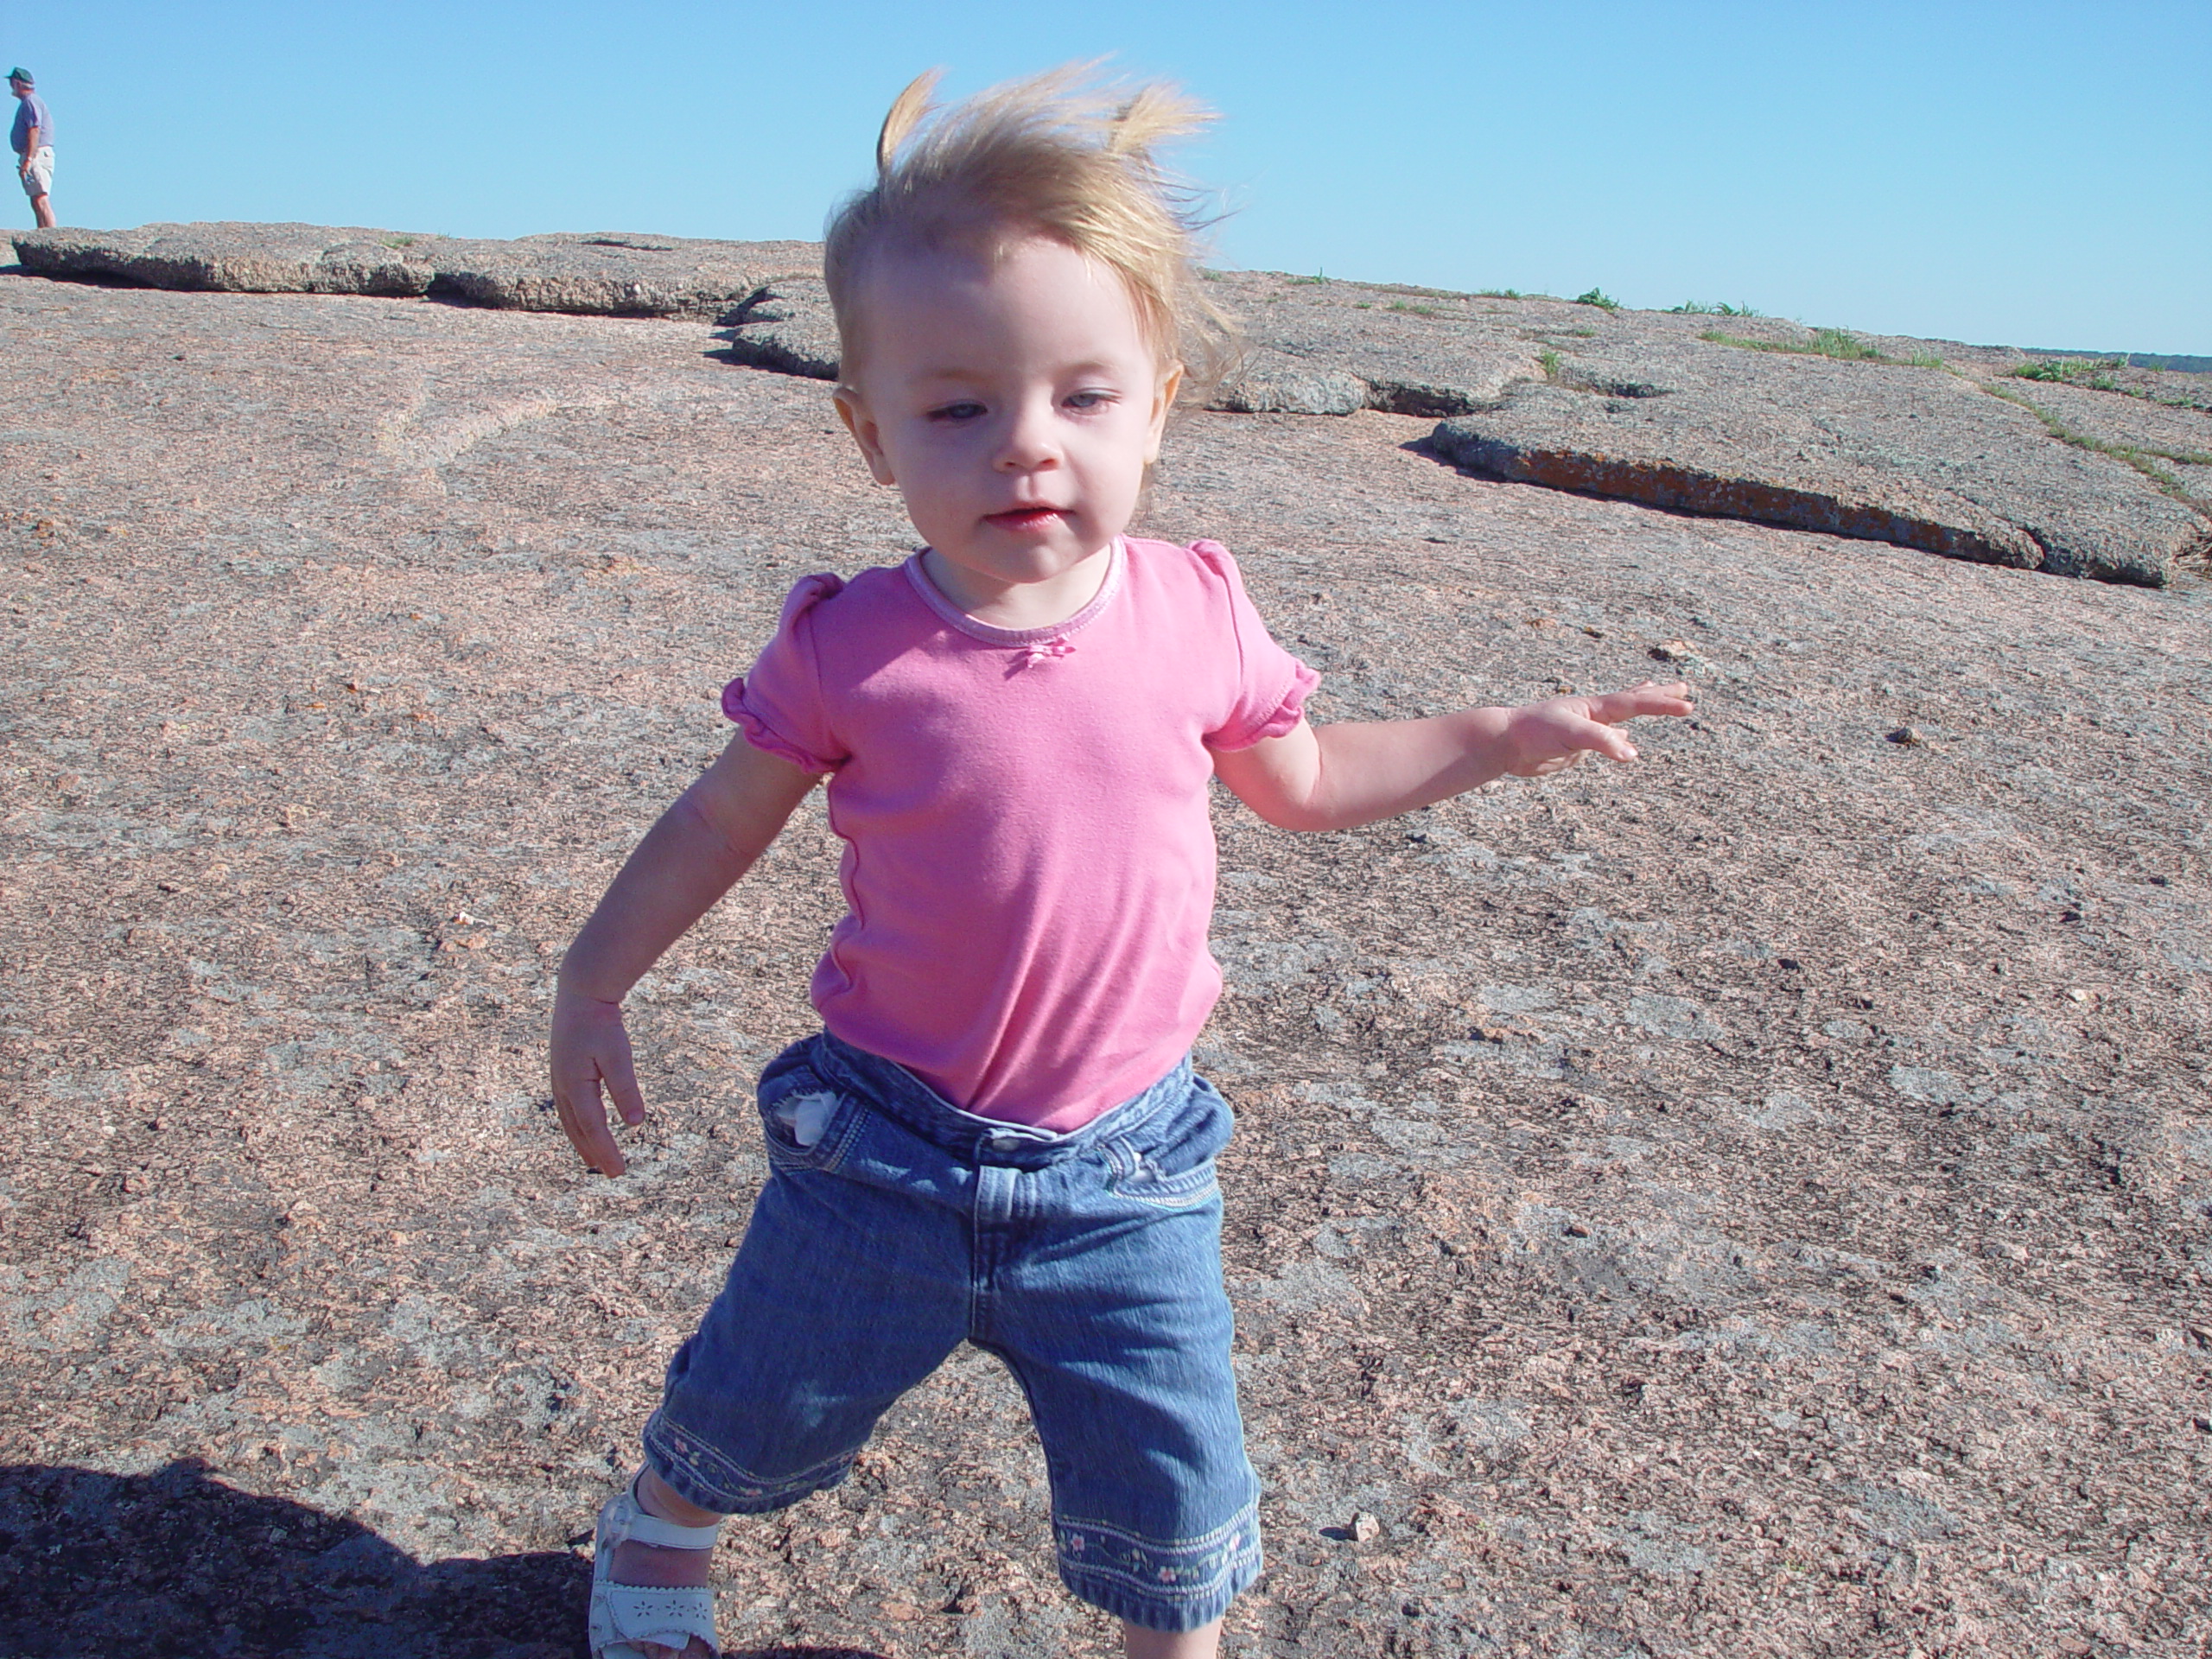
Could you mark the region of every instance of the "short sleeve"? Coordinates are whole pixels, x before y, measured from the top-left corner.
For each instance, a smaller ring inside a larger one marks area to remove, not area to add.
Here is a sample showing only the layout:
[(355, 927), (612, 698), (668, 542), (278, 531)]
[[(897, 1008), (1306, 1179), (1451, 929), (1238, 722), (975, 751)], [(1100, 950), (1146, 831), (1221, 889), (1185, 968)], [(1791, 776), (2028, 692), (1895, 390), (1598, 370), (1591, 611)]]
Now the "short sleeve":
[(833, 735), (823, 693), (814, 635), (817, 605), (839, 593), (844, 584), (833, 574), (803, 577), (787, 595), (775, 632), (760, 652), (748, 675), (730, 681), (721, 693), (721, 709), (754, 747), (813, 773), (834, 772), (849, 756)]
[(1319, 684), (1319, 674), (1274, 640), (1245, 593), (1237, 567), (1225, 548), (1212, 541), (1192, 543), (1192, 550), (1224, 586), (1239, 664), (1234, 705), (1226, 720), (1205, 735), (1208, 747), (1217, 751), (1239, 751), (1293, 730), (1303, 717), (1305, 702)]

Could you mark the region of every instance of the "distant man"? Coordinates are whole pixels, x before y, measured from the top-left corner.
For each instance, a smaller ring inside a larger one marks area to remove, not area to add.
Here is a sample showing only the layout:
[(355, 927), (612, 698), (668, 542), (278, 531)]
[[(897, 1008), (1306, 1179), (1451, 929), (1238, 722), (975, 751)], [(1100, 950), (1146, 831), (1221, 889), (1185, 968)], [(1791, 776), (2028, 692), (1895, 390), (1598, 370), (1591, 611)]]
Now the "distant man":
[(38, 227), (52, 227), (55, 222), (49, 197), (54, 162), (52, 120), (46, 106), (35, 92), (32, 74), (19, 67), (9, 72), (10, 91), (19, 102), (11, 132), (11, 144), (19, 159), (19, 177), (30, 200)]

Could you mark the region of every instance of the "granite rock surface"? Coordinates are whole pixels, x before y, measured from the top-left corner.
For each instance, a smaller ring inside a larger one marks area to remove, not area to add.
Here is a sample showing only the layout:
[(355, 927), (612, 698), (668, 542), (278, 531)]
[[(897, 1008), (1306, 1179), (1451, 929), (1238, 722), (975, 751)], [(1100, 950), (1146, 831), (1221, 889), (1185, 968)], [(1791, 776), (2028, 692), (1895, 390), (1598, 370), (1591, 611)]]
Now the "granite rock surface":
[[(1478, 474), (1682, 511), (1823, 531), (2058, 575), (2152, 586), (2212, 558), (2212, 510), (2204, 480), (2212, 443), (2212, 377), (2031, 357), (2007, 349), (1869, 335), (1751, 316), (1639, 312), (1539, 296), (1471, 295), (1267, 273), (1211, 272), (1211, 296), (1243, 333), (1243, 360), (1208, 400), (1218, 411), (1344, 416), (1362, 410), (1446, 418), (1433, 435), (1434, 452)], [(22, 232), (14, 238), (24, 270), (41, 276), (124, 281), (172, 289), (424, 296), (502, 308), (721, 321), (731, 361), (810, 378), (836, 378), (838, 345), (814, 244), (716, 242), (610, 233), (482, 241), (296, 225), (207, 224)], [(2021, 380), (2021, 370), (2060, 376), (2050, 383)]]
[[(2022, 569), (2154, 586), (2212, 543), (2212, 519), (2116, 456), (2053, 439), (2034, 410), (1941, 367), (1877, 366), (1821, 356), (1758, 353), (1695, 340), (1630, 340), (1565, 359), (1554, 380), (1522, 383), (1485, 410), (1440, 423), (1430, 442), (1437, 453), (1475, 472), (1695, 512), (1815, 529)], [(2212, 442), (2212, 416), (2158, 408), (2158, 425), (2199, 424)], [(2094, 391), (2074, 396), (2125, 405), (2131, 400)]]
[(838, 377), (841, 344), (824, 283), (817, 274), (798, 274), (770, 283), (728, 315), (728, 355), (734, 363), (817, 379), (834, 380)]
[(739, 243), (612, 232), (544, 235), (507, 240), (459, 238), (356, 228), (217, 222), (148, 226), (116, 232), (61, 228), (19, 233), (13, 239), (23, 270), (48, 277), (113, 281), (165, 289), (242, 292), (295, 292), (439, 297), (494, 308), (609, 315), (712, 317), (728, 312), (774, 276), (819, 266), (818, 247), (802, 242)]
[[(1363, 409), (1446, 418), (1430, 440), (1435, 453), (1477, 474), (1688, 512), (1824, 531), (2054, 574), (2155, 586), (2212, 555), (2212, 504), (2200, 481), (2212, 429), (2202, 377), (2140, 370), (2083, 372), (2081, 384), (2042, 384), (2017, 378), (2033, 360), (2017, 352), (1809, 329), (1777, 320), (1626, 312), (1554, 300), (1458, 295), (1260, 273), (1219, 273), (1211, 294), (1243, 332), (1243, 360), (1209, 400), (1220, 411), (1342, 416)], [(819, 283), (779, 289), (774, 306), (732, 316), (732, 357), (760, 367), (834, 378), (836, 337)]]
[[(2201, 1654), (2211, 1642), (2212, 1118), (2207, 1112), (2212, 593), (2186, 569), (2155, 592), (1462, 475), (1427, 450), (1434, 420), (1363, 409), (1339, 419), (1194, 411), (1173, 429), (1144, 529), (1227, 542), (1275, 632), (1325, 673), (1317, 718), (1378, 717), (1681, 674), (1700, 687), (1696, 721), (1646, 725), (1637, 767), (1586, 766), (1340, 836), (1288, 836), (1223, 803), (1216, 948), (1230, 985), (1199, 1056), (1237, 1108), (1224, 1243), (1271, 1567), (1230, 1618), (1230, 1652), (1252, 1656)], [(795, 577), (898, 558), (911, 532), (853, 455), (818, 380), (734, 370), (709, 322), (523, 314), (340, 296), (152, 291), (0, 277), (11, 372), (42, 391), (0, 423), (0, 1099), (12, 1141), (0, 1199), (0, 1650), (324, 1655), (579, 1653), (584, 1530), (630, 1460), (665, 1356), (712, 1292), (766, 1169), (748, 1089), (760, 1063), (810, 1027), (804, 981), (837, 907), (835, 837), (810, 803), (752, 878), (639, 988), (632, 1021), (653, 1114), (618, 1182), (582, 1173), (547, 1109), (540, 1046), (559, 953), (633, 839), (728, 738), (715, 694), (763, 642)], [(1109, 1631), (1052, 1582), (1044, 1463), (997, 1363), (968, 1351), (898, 1407), (846, 1489), (724, 1531), (721, 1619), (734, 1654), (989, 1656), (1107, 1651)]]

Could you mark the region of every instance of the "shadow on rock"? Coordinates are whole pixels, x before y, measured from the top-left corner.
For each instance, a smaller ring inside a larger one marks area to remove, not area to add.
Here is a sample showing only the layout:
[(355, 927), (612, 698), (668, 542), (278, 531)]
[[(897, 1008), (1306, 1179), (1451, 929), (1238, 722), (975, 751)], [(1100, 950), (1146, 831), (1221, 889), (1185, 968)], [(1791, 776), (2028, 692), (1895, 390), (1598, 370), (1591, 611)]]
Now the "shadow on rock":
[[(198, 1459), (183, 1459), (148, 1476), (125, 1477), (68, 1466), (0, 1465), (0, 1654), (16, 1659), (123, 1651), (170, 1659), (385, 1659), (435, 1652), (444, 1659), (585, 1659), (584, 1628), (591, 1571), (588, 1561), (567, 1550), (422, 1564), (367, 1528), (286, 1499), (253, 1496), (224, 1484)], [(780, 1646), (729, 1652), (727, 1659), (884, 1659), (869, 1649)]]
[(280, 1655), (342, 1659), (430, 1652), (484, 1659), (582, 1659), (590, 1567), (567, 1551), (421, 1564), (370, 1529), (285, 1499), (252, 1496), (228, 1487), (196, 1460), (181, 1460), (149, 1476), (123, 1477), (70, 1466), (0, 1465), (0, 1653), (28, 1658), (94, 1651), (246, 1659)]

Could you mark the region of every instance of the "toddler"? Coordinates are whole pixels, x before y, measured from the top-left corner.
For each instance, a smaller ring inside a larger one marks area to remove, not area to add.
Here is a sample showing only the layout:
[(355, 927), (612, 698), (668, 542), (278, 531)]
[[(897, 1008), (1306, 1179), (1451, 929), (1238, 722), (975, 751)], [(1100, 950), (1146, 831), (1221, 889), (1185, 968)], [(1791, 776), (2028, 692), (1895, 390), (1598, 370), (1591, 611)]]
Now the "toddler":
[(1342, 829), (1444, 799), (1506, 774), (1543, 776), (1592, 753), (1631, 760), (1620, 721), (1690, 710), (1681, 685), (1317, 730), (1301, 713), (1317, 677), (1271, 639), (1219, 544), (1174, 545), (1127, 535), (1178, 392), (1222, 357), (1223, 326), (1196, 291), (1192, 230), (1150, 155), (1206, 118), (1166, 88), (1109, 97), (1068, 69), (1000, 88), (933, 116), (926, 77), (900, 95), (882, 129), (877, 181), (835, 218), (824, 260), (843, 352), (836, 404), (876, 480), (897, 487), (925, 546), (900, 566), (800, 581), (751, 671), (723, 693), (739, 734), (637, 847), (565, 958), (551, 1022), (551, 1082), (566, 1132), (590, 1167), (620, 1173), (600, 1091), (632, 1126), (645, 1116), (620, 1007), (630, 987), (749, 868), (812, 786), (825, 779), (848, 906), (810, 983), (825, 1030), (776, 1057), (758, 1084), (770, 1173), (721, 1293), (671, 1362), (639, 1475), (600, 1515), (589, 1621), (594, 1655), (639, 1659), (715, 1652), (708, 1559), (722, 1516), (775, 1510), (842, 1481), (882, 1411), (966, 1340), (1000, 1356), (1023, 1388), (1046, 1455), (1058, 1570), (1071, 1592), (1121, 1619), (1130, 1656), (1212, 1656), (1226, 1607), (1261, 1570), (1256, 1496), (1235, 1401), (1215, 1166), (1230, 1113), (1186, 1057), (1221, 988), (1206, 944), (1216, 873), (1208, 780), (1285, 829)]

